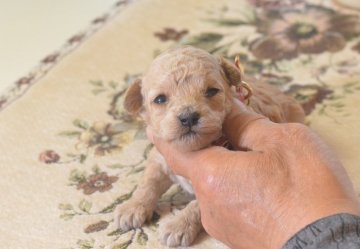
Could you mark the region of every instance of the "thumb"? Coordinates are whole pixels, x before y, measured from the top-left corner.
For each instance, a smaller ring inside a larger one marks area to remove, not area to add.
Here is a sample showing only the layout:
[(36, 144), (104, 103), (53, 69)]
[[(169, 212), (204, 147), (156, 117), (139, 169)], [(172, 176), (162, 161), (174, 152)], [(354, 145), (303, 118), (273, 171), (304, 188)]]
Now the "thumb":
[(156, 148), (165, 159), (166, 162), (176, 174), (189, 178), (189, 171), (188, 169), (189, 161), (191, 161), (191, 152), (181, 152), (179, 151), (175, 148), (168, 142), (156, 136), (155, 134), (150, 127), (147, 127), (146, 130), (147, 135), (150, 141), (154, 144)]
[(191, 180), (195, 177), (201, 174), (201, 168), (212, 165), (220, 165), (223, 163), (223, 159), (219, 155), (223, 153), (225, 154), (230, 153), (225, 148), (216, 146), (203, 149), (198, 151), (186, 152), (178, 150), (174, 145), (156, 136), (149, 126), (146, 131), (148, 137), (152, 142), (165, 159), (167, 164), (175, 173)]
[(256, 113), (246, 108), (244, 104), (237, 99), (233, 99), (232, 108), (230, 113), (226, 117), (224, 122), (223, 127), (224, 132), (232, 145), (239, 149), (246, 148), (252, 150), (261, 150), (261, 148), (258, 148), (259, 144), (258, 138), (261, 137), (266, 136), (269, 128), (273, 123), (264, 116)]

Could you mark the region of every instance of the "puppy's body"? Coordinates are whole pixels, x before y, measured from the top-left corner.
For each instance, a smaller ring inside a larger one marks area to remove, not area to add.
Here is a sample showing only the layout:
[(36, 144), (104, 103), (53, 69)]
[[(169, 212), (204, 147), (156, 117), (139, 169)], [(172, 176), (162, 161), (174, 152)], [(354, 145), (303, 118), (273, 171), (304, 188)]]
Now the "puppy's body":
[(254, 111), (267, 117), (274, 122), (279, 123), (289, 123), (294, 122), (303, 123), (305, 116), (304, 111), (300, 105), (293, 99), (283, 93), (276, 88), (266, 83), (260, 82), (255, 79), (245, 77), (247, 82), (252, 83), (251, 86), (253, 90), (253, 95), (251, 98), (248, 108)]
[[(234, 89), (243, 79), (240, 71), (232, 64), (220, 58), (215, 57), (202, 50), (190, 47), (183, 47), (163, 53), (155, 59), (144, 76), (133, 84), (129, 89), (125, 98), (124, 106), (129, 112), (142, 116), (150, 128), (159, 136), (175, 145), (182, 150), (197, 150), (210, 145), (222, 136), (222, 124), (226, 116), (230, 111), (232, 98), (236, 95)], [(116, 219), (121, 229), (126, 230), (139, 227), (151, 217), (158, 199), (174, 182), (180, 184), (185, 191), (193, 194), (191, 183), (185, 178), (175, 175), (167, 165), (163, 157), (157, 150), (153, 149), (149, 157), (143, 178), (133, 195), (132, 199), (118, 207)], [(249, 108), (266, 116), (274, 122), (304, 122), (304, 113), (301, 107), (292, 99), (286, 96), (277, 89), (269, 85), (257, 82), (252, 79), (246, 79), (251, 85), (253, 92), (250, 102)], [(196, 201), (192, 201), (187, 207), (169, 221), (160, 224), (159, 234), (161, 242), (169, 246), (187, 246), (194, 240), (201, 229), (200, 214)]]

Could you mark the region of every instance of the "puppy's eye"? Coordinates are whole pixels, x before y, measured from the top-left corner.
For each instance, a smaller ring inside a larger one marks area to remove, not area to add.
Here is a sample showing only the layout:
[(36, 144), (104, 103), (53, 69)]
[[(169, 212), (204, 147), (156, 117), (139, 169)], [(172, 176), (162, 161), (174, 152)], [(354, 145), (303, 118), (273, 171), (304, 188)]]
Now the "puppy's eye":
[(167, 101), (167, 97), (165, 95), (161, 94), (159, 95), (154, 99), (154, 103), (159, 104), (163, 104)]
[(220, 90), (216, 88), (208, 88), (205, 93), (205, 96), (208, 97), (212, 97), (216, 95)]

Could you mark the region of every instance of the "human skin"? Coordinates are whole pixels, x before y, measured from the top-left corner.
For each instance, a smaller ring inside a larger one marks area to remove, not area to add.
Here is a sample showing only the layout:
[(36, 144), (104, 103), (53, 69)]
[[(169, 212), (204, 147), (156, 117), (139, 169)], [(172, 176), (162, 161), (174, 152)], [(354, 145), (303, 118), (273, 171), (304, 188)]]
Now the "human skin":
[(148, 135), (174, 172), (191, 180), (201, 212), (201, 220), (206, 231), (211, 235), (233, 248), (260, 249), (279, 249), (297, 232), (309, 224), (321, 218), (338, 213), (347, 213), (360, 215), (360, 205), (351, 183), (341, 163), (330, 149), (317, 134), (304, 125), (298, 124), (280, 124), (274, 123), (262, 116), (249, 111), (238, 101), (234, 100), (231, 113), (227, 117), (223, 126), (224, 132), (237, 151), (230, 151), (224, 148), (215, 146), (192, 152), (181, 152), (172, 144), (157, 137), (152, 131), (148, 129)]

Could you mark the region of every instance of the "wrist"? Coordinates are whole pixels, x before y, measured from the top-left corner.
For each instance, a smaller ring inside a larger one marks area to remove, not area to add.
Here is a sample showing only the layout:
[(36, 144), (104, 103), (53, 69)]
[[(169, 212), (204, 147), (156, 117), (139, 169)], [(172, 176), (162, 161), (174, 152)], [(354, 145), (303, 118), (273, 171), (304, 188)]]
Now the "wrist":
[(281, 249), (292, 249), (298, 247), (299, 242), (307, 248), (309, 244), (313, 248), (355, 248), (352, 246), (358, 245), (359, 240), (358, 225), (360, 222), (360, 216), (346, 213), (341, 213), (322, 218), (310, 224), (297, 233), (289, 240), (286, 243)]
[(342, 199), (335, 199), (327, 201), (317, 205), (316, 203), (311, 204), (307, 205), (297, 205), (297, 207), (288, 207), (288, 212), (283, 212), (283, 215), (279, 215), (276, 224), (278, 229), (271, 229), (275, 232), (269, 237), (272, 239), (270, 248), (275, 249), (280, 248), (297, 233), (307, 226), (323, 218), (333, 215), (337, 214), (344, 213), (355, 215), (360, 215), (360, 210), (359, 203), (355, 200), (346, 198)]

